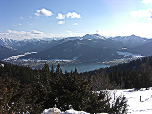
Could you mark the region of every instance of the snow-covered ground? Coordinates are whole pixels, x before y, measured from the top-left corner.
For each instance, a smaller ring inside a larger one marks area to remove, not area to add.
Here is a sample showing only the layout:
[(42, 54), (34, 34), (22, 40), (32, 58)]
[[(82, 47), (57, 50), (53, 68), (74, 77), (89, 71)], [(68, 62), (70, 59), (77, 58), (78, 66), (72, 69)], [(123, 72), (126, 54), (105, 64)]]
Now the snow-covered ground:
[[(144, 89), (142, 89), (138, 91), (134, 91), (134, 89), (122, 90), (112, 90), (109, 92), (115, 92), (115, 96), (117, 97), (119, 95), (123, 95), (127, 98), (128, 102), (127, 101), (128, 106), (127, 110), (128, 109), (127, 113), (140, 114), (152, 114), (152, 88), (149, 88), (149, 90), (147, 90), (143, 88)], [(111, 98), (114, 98), (114, 93), (113, 95), (112, 93), (113, 97)]]
[[(50, 109), (46, 109), (43, 111), (44, 112), (40, 114), (91, 114), (83, 111), (77, 111), (73, 109), (66, 110), (65, 112), (61, 112), (60, 109), (56, 108), (48, 108)], [(100, 114), (109, 114), (107, 113), (97, 113)]]
[[(108, 90), (110, 95), (111, 95), (112, 100), (111, 101), (112, 103), (114, 99), (114, 95), (115, 97), (115, 99), (119, 96), (121, 95), (122, 96), (124, 95), (127, 99), (128, 102), (127, 103), (128, 107), (127, 114), (152, 114), (152, 88), (149, 88), (149, 90), (146, 90), (145, 88), (141, 88), (143, 89), (137, 91), (133, 89), (116, 90)], [(83, 111), (68, 110), (64, 112), (60, 112), (60, 114), (90, 114)], [(49, 112), (49, 110), (43, 110), (45, 111), (41, 114), (51, 114), (46, 112)], [(99, 113), (102, 114), (104, 113)], [(115, 95), (114, 94), (115, 92)]]

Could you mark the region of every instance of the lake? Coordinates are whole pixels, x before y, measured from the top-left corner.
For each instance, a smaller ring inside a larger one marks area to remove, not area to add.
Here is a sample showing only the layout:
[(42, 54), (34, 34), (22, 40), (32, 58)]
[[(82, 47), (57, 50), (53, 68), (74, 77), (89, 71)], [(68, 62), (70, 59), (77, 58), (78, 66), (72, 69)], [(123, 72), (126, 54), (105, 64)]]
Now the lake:
[(75, 67), (77, 69), (78, 73), (89, 71), (90, 71), (101, 68), (109, 67), (109, 66), (102, 63), (82, 63), (78, 64), (71, 64), (63, 66), (61, 66), (61, 68), (64, 74), (65, 69), (67, 72), (71, 72), (71, 70), (75, 71)]

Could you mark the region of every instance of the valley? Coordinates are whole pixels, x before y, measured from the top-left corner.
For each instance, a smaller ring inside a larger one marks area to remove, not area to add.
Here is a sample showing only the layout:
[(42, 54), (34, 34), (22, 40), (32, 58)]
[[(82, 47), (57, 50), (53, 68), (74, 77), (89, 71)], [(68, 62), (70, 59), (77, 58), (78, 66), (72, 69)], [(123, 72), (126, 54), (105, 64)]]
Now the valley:
[[(70, 65), (85, 64), (85, 63), (90, 64), (96, 64), (100, 63), (106, 65), (111, 66), (123, 63), (126, 63), (136, 59), (139, 58), (150, 55), (151, 52), (150, 47), (152, 43), (152, 40), (133, 35), (129, 36), (119, 37), (114, 37), (106, 38), (103, 36), (98, 35), (100, 34), (86, 34), (85, 36), (81, 37), (74, 37), (50, 39), (49, 38), (45, 39), (29, 39), (19, 41), (10, 39), (2, 38), (0, 40), (0, 46), (1, 51), (0, 52), (1, 56), (1, 60), (10, 63), (17, 65), (24, 66), (28, 66), (32, 68), (38, 68), (36, 69), (42, 68), (45, 63), (46, 63), (51, 67), (52, 65), (55, 66), (59, 64), (62, 66)], [(6, 49), (11, 51), (8, 56)]]
[(37, 68), (35, 69), (40, 69), (44, 66), (45, 62), (51, 69), (52, 66), (56, 67), (59, 63), (64, 72), (65, 70), (69, 72), (72, 70), (74, 71), (76, 67), (79, 73), (87, 71), (90, 71), (101, 68), (112, 66), (124, 63), (127, 63), (133, 60), (137, 60), (136, 59), (144, 57), (145, 56), (142, 56), (138, 54), (134, 54), (127, 52), (116, 52), (120, 55), (124, 56), (124, 58), (120, 59), (115, 59), (107, 61), (99, 62), (81, 62), (83, 61), (73, 59), (73, 60), (58, 59), (50, 60), (40, 60), (32, 59), (34, 60), (30, 59), (20, 59), (20, 57), (24, 57), (24, 56), (32, 54), (36, 54), (38, 52), (30, 52), (32, 53), (26, 52), (28, 53), (23, 53), (25, 54), (10, 57), (3, 60), (1, 61), (9, 63), (16, 65), (23, 66), (27, 66), (34, 69)]

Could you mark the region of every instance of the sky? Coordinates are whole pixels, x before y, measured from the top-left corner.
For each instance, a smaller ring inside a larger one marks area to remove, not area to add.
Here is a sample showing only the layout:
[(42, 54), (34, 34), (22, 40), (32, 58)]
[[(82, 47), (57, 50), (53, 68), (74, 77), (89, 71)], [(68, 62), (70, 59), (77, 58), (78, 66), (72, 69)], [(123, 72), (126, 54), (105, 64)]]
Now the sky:
[(8, 38), (18, 40), (36, 38), (43, 38), (66, 37), (83, 36), (86, 34), (94, 34), (98, 33), (102, 36), (108, 36), (106, 37), (115, 36), (128, 36), (133, 34), (139, 36), (143, 37), (152, 38), (152, 0), (0, 0), (0, 38)]

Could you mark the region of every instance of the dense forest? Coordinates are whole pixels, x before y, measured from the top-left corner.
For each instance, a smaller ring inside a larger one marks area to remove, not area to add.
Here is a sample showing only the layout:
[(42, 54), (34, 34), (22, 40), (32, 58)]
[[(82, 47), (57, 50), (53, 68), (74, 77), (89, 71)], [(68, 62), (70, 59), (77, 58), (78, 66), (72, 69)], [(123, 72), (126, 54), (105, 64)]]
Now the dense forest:
[[(125, 63), (113, 66), (107, 68), (103, 68), (96, 70), (88, 72), (82, 73), (82, 75), (86, 75), (95, 76), (97, 77), (96, 83), (98, 83), (99, 80), (99, 85), (95, 85), (100, 88), (98, 89), (102, 88), (99, 86), (101, 83), (102, 82), (103, 84), (102, 85), (107, 85), (103, 88), (106, 89), (123, 89), (134, 88), (138, 90), (138, 89), (143, 88), (147, 88), (152, 86), (152, 56), (149, 57), (145, 57), (128, 62), (130, 63)], [(104, 84), (106, 82), (108, 82), (107, 81), (102, 81), (105, 76), (107, 78), (105, 79), (109, 81), (108, 84)]]
[[(58, 63), (55, 71), (53, 65), (50, 69), (46, 63), (42, 69), (32, 69), (28, 67), (24, 67), (1, 62), (0, 68), (0, 113), (5, 114), (15, 113), (15, 114), (19, 113), (28, 112), (31, 114), (40, 114), (44, 109), (53, 107), (57, 107), (63, 111), (68, 110), (70, 105), (74, 110), (82, 110), (91, 113), (99, 113), (103, 112), (112, 113), (125, 113), (127, 105), (127, 101), (124, 96), (118, 97), (114, 103), (109, 102), (111, 98), (106, 91), (101, 91), (108, 89), (121, 89), (134, 88), (137, 90), (143, 87), (147, 88), (152, 86), (152, 57), (147, 57), (135, 60), (128, 63), (120, 64), (116, 66), (112, 66), (107, 68), (103, 68), (96, 70), (79, 74), (75, 68), (75, 71), (67, 72), (68, 71), (63, 72)], [(95, 91), (99, 91), (98, 93)]]

